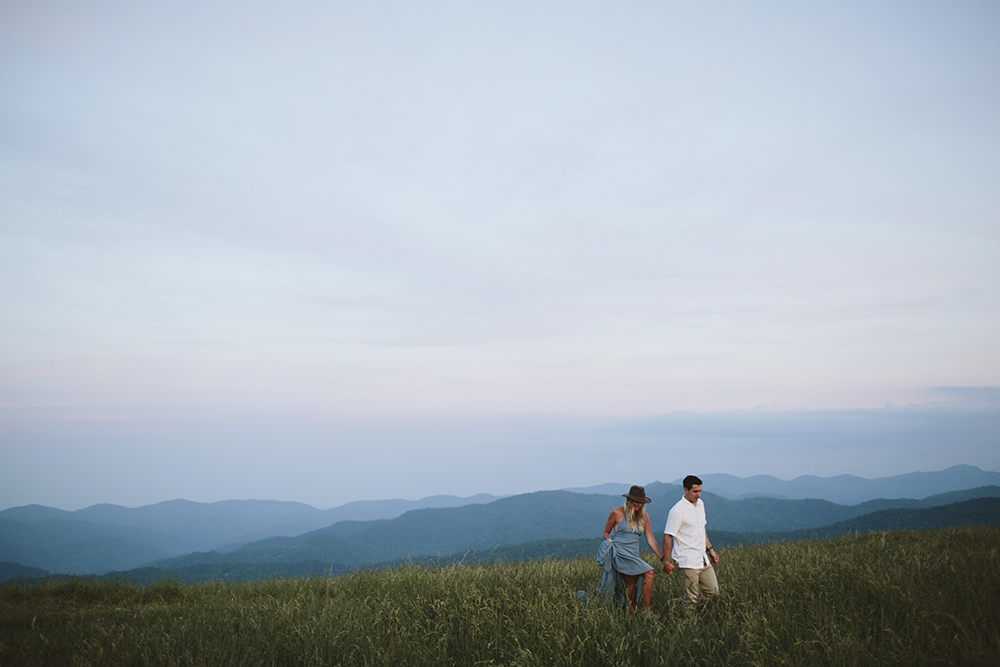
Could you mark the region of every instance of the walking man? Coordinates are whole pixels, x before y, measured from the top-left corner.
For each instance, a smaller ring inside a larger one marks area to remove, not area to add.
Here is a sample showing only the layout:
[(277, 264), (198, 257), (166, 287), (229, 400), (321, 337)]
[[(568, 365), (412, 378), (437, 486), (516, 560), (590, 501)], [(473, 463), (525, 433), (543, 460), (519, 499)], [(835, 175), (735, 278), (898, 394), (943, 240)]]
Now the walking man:
[(675, 568), (671, 562), (671, 555), (676, 562), (682, 594), (686, 609), (690, 610), (719, 596), (719, 586), (713, 566), (719, 562), (719, 557), (708, 538), (706, 528), (707, 521), (704, 506), (701, 500), (702, 482), (697, 476), (689, 475), (683, 479), (684, 495), (670, 510), (664, 532), (662, 558), (665, 573), (672, 574)]

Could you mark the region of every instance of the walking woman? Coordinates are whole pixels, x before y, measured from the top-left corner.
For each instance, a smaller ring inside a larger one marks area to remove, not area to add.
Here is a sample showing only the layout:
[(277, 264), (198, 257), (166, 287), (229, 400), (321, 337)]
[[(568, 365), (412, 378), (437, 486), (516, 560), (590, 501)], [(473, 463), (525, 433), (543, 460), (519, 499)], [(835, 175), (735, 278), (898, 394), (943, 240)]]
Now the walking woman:
[(642, 601), (644, 613), (649, 613), (650, 600), (654, 576), (654, 569), (639, 557), (640, 536), (644, 535), (647, 543), (658, 559), (662, 560), (662, 553), (653, 535), (644, 506), (651, 501), (645, 495), (644, 486), (632, 486), (628, 494), (623, 494), (626, 499), (623, 506), (615, 509), (610, 513), (603, 532), (603, 538), (613, 544), (613, 567), (623, 576), (631, 610), (637, 606), (637, 592), (638, 580), (642, 578)]

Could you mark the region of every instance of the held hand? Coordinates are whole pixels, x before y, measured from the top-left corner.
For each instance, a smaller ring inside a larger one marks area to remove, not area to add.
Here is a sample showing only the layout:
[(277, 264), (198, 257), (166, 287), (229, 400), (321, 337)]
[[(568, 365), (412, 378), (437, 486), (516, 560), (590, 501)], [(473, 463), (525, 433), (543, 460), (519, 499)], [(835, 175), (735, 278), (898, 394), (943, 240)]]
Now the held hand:
[(667, 574), (672, 574), (674, 571), (674, 567), (668, 558), (664, 558), (662, 561), (664, 570)]

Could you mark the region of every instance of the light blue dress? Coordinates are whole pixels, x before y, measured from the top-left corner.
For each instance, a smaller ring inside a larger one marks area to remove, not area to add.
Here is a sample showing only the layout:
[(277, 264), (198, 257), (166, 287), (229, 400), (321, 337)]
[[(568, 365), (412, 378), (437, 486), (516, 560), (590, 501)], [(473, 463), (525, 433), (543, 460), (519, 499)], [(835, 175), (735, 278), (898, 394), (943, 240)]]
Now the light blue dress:
[(614, 601), (621, 607), (627, 603), (624, 580), (621, 575), (637, 576), (654, 569), (639, 557), (639, 539), (644, 536), (644, 531), (637, 532), (630, 529), (624, 517), (612, 534), (612, 541), (602, 540), (596, 556), (596, 562), (604, 569), (598, 588), (592, 593), (577, 591), (577, 597), (582, 600), (596, 599), (608, 603)]
[(630, 528), (624, 517), (616, 527), (612, 535), (614, 546), (614, 557), (613, 568), (623, 575), (635, 576), (653, 570), (651, 566), (641, 559), (639, 555), (640, 539), (645, 539), (645, 533), (641, 530), (637, 531)]

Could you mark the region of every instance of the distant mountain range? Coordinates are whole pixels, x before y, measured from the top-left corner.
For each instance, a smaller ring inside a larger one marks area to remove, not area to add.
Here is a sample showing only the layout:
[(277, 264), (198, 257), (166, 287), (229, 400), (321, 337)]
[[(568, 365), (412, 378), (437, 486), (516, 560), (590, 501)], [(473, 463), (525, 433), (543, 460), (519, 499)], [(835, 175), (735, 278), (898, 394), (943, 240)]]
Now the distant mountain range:
[[(1000, 473), (988, 471), (969, 465), (957, 465), (938, 472), (917, 472), (874, 479), (867, 479), (851, 475), (842, 475), (830, 477), (802, 476), (786, 481), (767, 475), (759, 475), (743, 478), (725, 474), (698, 474), (705, 490), (733, 501), (756, 497), (771, 497), (785, 499), (818, 499), (845, 505), (851, 505), (882, 498), (905, 498), (918, 499), (947, 492), (1000, 484)], [(612, 494), (619, 488), (628, 488), (628, 484), (602, 484), (597, 486), (568, 488), (564, 490), (580, 493)], [(680, 485), (683, 478), (679, 478), (670, 483)]]
[[(431, 509), (409, 512), (395, 519), (370, 522), (344, 522), (291, 538), (273, 538), (251, 543), (231, 552), (196, 553), (149, 563), (156, 567), (175, 568), (207, 563), (285, 563), (308, 560), (357, 566), (410, 557), (439, 557), (458, 552), (484, 551), (508, 545), (547, 539), (576, 539), (598, 536), (611, 509), (620, 505), (621, 497), (553, 491), (544, 491), (501, 499), (489, 504), (445, 509)], [(820, 500), (784, 500), (760, 497), (734, 502), (709, 493), (702, 496), (708, 508), (710, 530), (733, 533), (767, 533), (814, 529), (886, 509), (915, 510), (986, 497), (1000, 497), (1000, 486), (948, 493), (921, 500), (879, 500), (855, 506), (844, 506)], [(662, 530), (668, 510), (682, 494), (679, 486), (654, 483), (645, 488), (652, 502), (647, 508), (655, 531)]]
[[(88, 574), (129, 570), (145, 565), (172, 568), (236, 562), (246, 564), (284, 563), (289, 572), (310, 561), (347, 567), (414, 557), (443, 557), (458, 552), (487, 550), (514, 544), (553, 539), (587, 539), (599, 534), (609, 511), (620, 504), (627, 485), (602, 486), (570, 491), (548, 491), (501, 498), (485, 495), (464, 498), (437, 496), (416, 501), (366, 501), (324, 511), (299, 503), (271, 501), (228, 501), (207, 504), (178, 500), (133, 509), (110, 505), (98, 505), (74, 512), (33, 505), (0, 511), (0, 562), (57, 573)], [(1000, 484), (909, 499), (871, 499), (851, 506), (820, 499), (784, 499), (760, 496), (734, 500), (706, 491), (710, 530), (737, 533), (772, 533), (815, 529), (883, 510), (919, 510), (979, 498), (1000, 496)], [(680, 485), (654, 482), (645, 487), (652, 501), (648, 508), (655, 529), (661, 529), (670, 506), (683, 494)], [(1000, 473), (987, 473), (969, 465), (934, 473), (915, 473), (924, 488), (943, 488), (961, 479), (1000, 478)], [(844, 487), (856, 488), (856, 478), (848, 477)], [(704, 475), (706, 490), (713, 476)], [(902, 488), (895, 482), (888, 482), (888, 488)]]
[(439, 495), (415, 501), (398, 500), (362, 501), (327, 510), (320, 510), (302, 503), (280, 501), (236, 500), (208, 503), (174, 500), (136, 508), (102, 504), (71, 512), (38, 505), (21, 506), (0, 511), (0, 560), (32, 565), (52, 572), (86, 574), (131, 568), (149, 561), (193, 552), (210, 550), (229, 551), (250, 542), (276, 536), (294, 536), (349, 519), (395, 517), (413, 509), (460, 506), (491, 502), (496, 496), (481, 494), (467, 498)]
[(486, 494), (479, 494), (471, 497), (440, 495), (412, 501), (398, 499), (352, 502), (332, 509), (322, 510), (297, 502), (257, 500), (231, 500), (212, 503), (200, 503), (184, 500), (173, 500), (136, 508), (102, 504), (71, 512), (38, 505), (29, 505), (0, 511), (0, 521), (9, 520), (32, 524), (54, 521), (95, 524), (107, 527), (132, 527), (163, 534), (162, 547), (178, 553), (207, 549), (227, 550), (236, 548), (248, 542), (278, 535), (293, 536), (342, 521), (393, 518), (413, 509), (453, 507), (491, 502), (499, 497)]
[[(987, 525), (1000, 526), (1000, 497), (984, 497), (941, 506), (921, 509), (896, 509), (882, 510), (816, 529), (771, 533), (737, 533), (718, 531), (712, 533), (713, 543), (723, 550), (735, 545), (814, 539), (824, 539), (864, 532), (894, 530), (922, 530), (973, 525)], [(150, 583), (166, 578), (191, 583), (222, 580), (249, 581), (278, 577), (332, 576), (351, 570), (351, 566), (314, 559), (285, 562), (243, 562), (224, 559), (220, 562), (207, 562), (194, 557), (185, 564), (160, 564), (106, 575), (125, 578), (138, 583)], [(593, 557), (602, 539), (596, 538), (564, 539), (550, 538), (483, 549), (460, 551), (447, 556), (408, 558), (368, 564), (369, 568), (394, 567), (404, 563), (443, 566), (455, 563), (473, 564), (482, 562), (511, 561), (530, 559)], [(36, 578), (45, 574), (3, 562), (0, 566), (0, 581), (10, 578)]]
[(1000, 484), (1000, 473), (987, 471), (968, 465), (960, 465), (936, 472), (917, 472), (876, 479), (866, 479), (850, 475), (842, 475), (831, 477), (801, 476), (786, 482), (769, 476), (762, 475), (742, 478), (721, 474), (711, 474), (702, 476), (705, 488), (731, 499), (741, 499), (756, 496), (767, 496), (792, 499), (822, 499), (841, 504), (852, 505), (880, 498), (912, 498), (917, 499), (953, 491)]
[[(882, 510), (815, 529), (767, 533), (738, 533), (719, 531), (711, 531), (712, 542), (721, 549), (740, 545), (814, 539), (825, 539), (864, 532), (898, 530), (925, 530), (973, 525), (989, 525), (1000, 526), (1000, 497), (985, 497), (926, 509), (896, 509)], [(457, 562), (471, 563), (485, 561), (510, 561), (545, 558), (572, 558), (594, 555), (603, 537), (575, 540), (548, 539), (499, 547), (487, 551), (461, 552), (444, 559), (432, 559), (428, 561), (438, 564)]]

